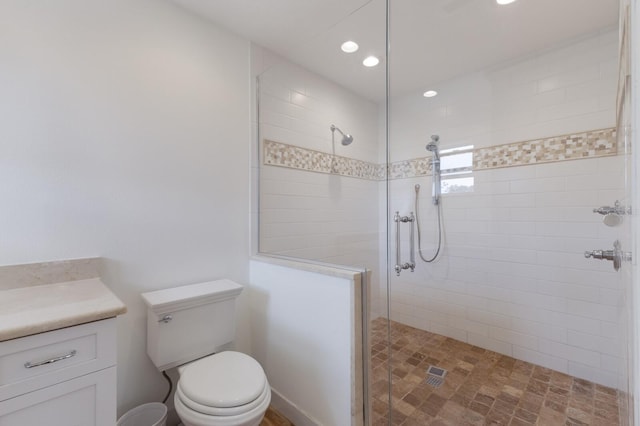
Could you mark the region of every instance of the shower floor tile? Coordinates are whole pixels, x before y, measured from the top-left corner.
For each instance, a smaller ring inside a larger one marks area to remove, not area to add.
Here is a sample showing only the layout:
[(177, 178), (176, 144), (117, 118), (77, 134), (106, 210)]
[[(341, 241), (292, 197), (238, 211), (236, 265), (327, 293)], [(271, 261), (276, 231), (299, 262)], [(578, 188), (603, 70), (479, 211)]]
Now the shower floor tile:
[[(392, 359), (391, 365), (392, 389), (391, 393), (392, 405), (391, 424), (407, 426), (438, 425), (445, 426), (478, 425), (538, 425), (543, 426), (568, 425), (616, 426), (621, 424), (618, 403), (620, 396), (616, 390), (442, 336), (391, 321), (391, 337)], [(371, 322), (372, 338), (371, 352), (372, 358), (371, 391), (372, 399), (372, 425), (388, 425), (388, 391), (389, 379), (387, 369), (387, 320), (380, 318)], [(438, 389), (426, 383), (426, 371), (430, 364), (448, 370), (444, 383)]]

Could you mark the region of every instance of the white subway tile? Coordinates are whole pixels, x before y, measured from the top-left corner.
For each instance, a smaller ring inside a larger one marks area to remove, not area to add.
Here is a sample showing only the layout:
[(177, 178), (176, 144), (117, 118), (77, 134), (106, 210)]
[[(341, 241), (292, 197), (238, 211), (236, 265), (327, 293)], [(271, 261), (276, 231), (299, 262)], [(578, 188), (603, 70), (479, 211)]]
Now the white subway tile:
[(567, 310), (569, 314), (602, 320), (603, 321), (616, 322), (617, 320), (619, 310), (615, 307), (583, 301), (569, 300), (567, 302)]
[(481, 308), (474, 307), (467, 309), (467, 317), (469, 320), (488, 325), (497, 327), (508, 328), (510, 322), (510, 318), (509, 316), (497, 314), (483, 309)]
[(567, 329), (560, 325), (552, 325), (541, 322), (518, 318), (512, 318), (510, 327), (511, 329), (522, 333), (529, 334), (545, 339), (563, 343), (567, 343)]
[(468, 343), (486, 349), (506, 355), (512, 356), (513, 353), (512, 344), (481, 335), (476, 334), (472, 333), (468, 333)]
[(589, 365), (585, 365), (579, 362), (569, 361), (569, 365), (568, 374), (582, 378), (609, 387), (616, 387), (618, 383), (618, 379), (617, 374), (606, 371), (600, 368), (594, 368)]
[(592, 351), (613, 356), (617, 356), (620, 352), (621, 343), (616, 339), (603, 337), (597, 335), (584, 333), (571, 330), (568, 333), (568, 344), (574, 346), (586, 349)]
[(489, 327), (489, 337), (504, 342), (533, 350), (538, 350), (538, 337), (531, 335), (517, 332), (503, 328), (497, 327)]
[(539, 348), (540, 352), (570, 360), (574, 360), (582, 364), (594, 367), (600, 367), (600, 355), (598, 352), (585, 349), (567, 344), (543, 339), (539, 339)]
[(550, 355), (515, 345), (513, 347), (513, 357), (535, 364), (558, 371), (566, 373), (568, 372), (568, 360), (560, 357)]
[(432, 323), (428, 331), (435, 333), (458, 340), (464, 342), (468, 342), (467, 336), (467, 332), (463, 330), (452, 327), (445, 325), (436, 323)]
[(601, 368), (606, 371), (612, 373), (618, 374), (624, 371), (624, 366), (625, 362), (624, 358), (617, 356), (601, 355)]

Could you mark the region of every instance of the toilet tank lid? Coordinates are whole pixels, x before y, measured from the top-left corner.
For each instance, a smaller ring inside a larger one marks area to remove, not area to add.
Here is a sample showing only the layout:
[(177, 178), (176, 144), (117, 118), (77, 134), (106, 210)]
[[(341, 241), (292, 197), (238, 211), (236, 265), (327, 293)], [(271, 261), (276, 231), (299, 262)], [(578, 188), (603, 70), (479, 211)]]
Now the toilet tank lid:
[(225, 300), (237, 297), (241, 292), (243, 288), (240, 284), (234, 282), (228, 279), (219, 280), (175, 287), (151, 292), (143, 293), (142, 297), (149, 309), (158, 315), (169, 312), (201, 305)]

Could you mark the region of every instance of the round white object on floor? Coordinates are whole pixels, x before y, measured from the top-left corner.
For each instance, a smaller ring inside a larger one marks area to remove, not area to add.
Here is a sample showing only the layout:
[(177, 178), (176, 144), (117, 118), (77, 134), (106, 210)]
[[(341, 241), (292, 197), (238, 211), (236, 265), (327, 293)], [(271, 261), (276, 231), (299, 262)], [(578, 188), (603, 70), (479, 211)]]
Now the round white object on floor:
[(117, 422), (117, 426), (166, 426), (167, 414), (167, 408), (165, 404), (158, 402), (153, 402), (138, 406), (126, 412)]

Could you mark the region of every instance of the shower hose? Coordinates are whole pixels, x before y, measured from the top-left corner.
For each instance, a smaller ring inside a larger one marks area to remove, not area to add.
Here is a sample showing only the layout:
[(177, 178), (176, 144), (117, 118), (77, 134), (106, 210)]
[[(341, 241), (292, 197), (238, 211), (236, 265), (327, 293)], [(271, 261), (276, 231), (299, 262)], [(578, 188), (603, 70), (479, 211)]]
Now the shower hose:
[(418, 241), (418, 253), (420, 257), (424, 262), (431, 263), (435, 261), (439, 254), (441, 249), (442, 237), (441, 214), (441, 201), (440, 199), (436, 205), (437, 210), (438, 226), (438, 244), (437, 249), (434, 255), (429, 259), (425, 258), (422, 253), (421, 242), (421, 233), (419, 216), (419, 193), (420, 185), (415, 185), (415, 201), (416, 221)]

